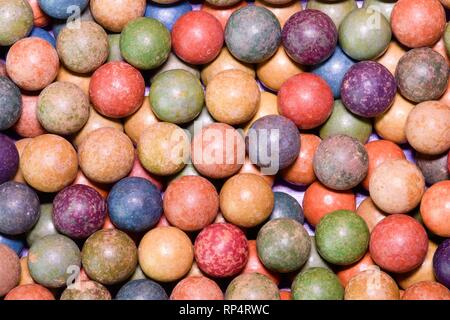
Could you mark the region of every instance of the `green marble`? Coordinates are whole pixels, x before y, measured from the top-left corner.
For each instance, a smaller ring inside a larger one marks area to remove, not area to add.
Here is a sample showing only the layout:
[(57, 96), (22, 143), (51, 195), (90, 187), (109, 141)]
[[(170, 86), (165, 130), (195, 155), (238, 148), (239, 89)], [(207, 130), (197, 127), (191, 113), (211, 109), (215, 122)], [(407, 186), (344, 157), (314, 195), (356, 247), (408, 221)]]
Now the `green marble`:
[(26, 37), (31, 32), (33, 25), (33, 12), (27, 0), (0, 0), (0, 46), (8, 46), (13, 44), (19, 40)]
[(280, 300), (279, 290), (276, 284), (266, 276), (258, 273), (246, 273), (240, 275), (233, 279), (229, 285), (226, 290), (225, 297), (226, 300)]
[(307, 3), (307, 9), (313, 9), (321, 11), (329, 16), (333, 20), (338, 30), (340, 25), (346, 16), (352, 11), (357, 8), (357, 4), (355, 0), (344, 0), (335, 2), (331, 2), (324, 0), (309, 0)]
[(294, 280), (291, 289), (293, 300), (343, 300), (344, 296), (344, 290), (337, 276), (333, 272), (328, 269), (316, 267), (300, 273)]
[(59, 234), (54, 225), (52, 216), (53, 214), (53, 206), (50, 202), (49, 204), (42, 204), (40, 207), (40, 215), (39, 219), (32, 229), (28, 232), (26, 238), (27, 242), (30, 247), (38, 240), (46, 236), (51, 235)]

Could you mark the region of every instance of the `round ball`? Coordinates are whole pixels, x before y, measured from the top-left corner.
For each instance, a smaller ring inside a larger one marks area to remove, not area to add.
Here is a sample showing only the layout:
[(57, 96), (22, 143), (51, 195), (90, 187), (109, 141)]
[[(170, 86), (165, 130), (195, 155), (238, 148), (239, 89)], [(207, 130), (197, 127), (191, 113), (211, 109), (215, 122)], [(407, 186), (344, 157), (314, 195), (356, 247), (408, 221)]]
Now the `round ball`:
[(191, 73), (185, 70), (177, 69), (165, 71), (156, 76), (153, 80), (149, 95), (151, 107), (156, 116), (162, 121), (178, 124), (188, 123), (196, 118), (200, 113), (204, 105), (204, 93), (200, 81)]
[(174, 25), (172, 31), (172, 44), (175, 54), (187, 63), (196, 64), (205, 64), (211, 62), (219, 53), (222, 47), (224, 40), (224, 36), (221, 24), (214, 16), (204, 11), (191, 11), (180, 17)]
[(81, 258), (84, 269), (89, 278), (102, 284), (110, 285), (122, 282), (132, 275), (137, 265), (137, 251), (136, 246), (131, 238), (122, 231), (115, 229), (104, 229), (96, 232), (87, 239), (83, 246), (81, 254)]
[(56, 2), (52, 0), (39, 0), (39, 6), (45, 13), (51, 17), (58, 19), (66, 19), (76, 12), (72, 7), (75, 7), (81, 12), (86, 8), (89, 2), (88, 0), (60, 0)]
[(303, 206), (305, 218), (311, 225), (316, 226), (325, 215), (337, 210), (343, 210), (356, 211), (356, 198), (352, 191), (337, 191), (328, 188), (319, 182), (315, 182), (306, 189), (303, 200)]
[(193, 247), (190, 239), (184, 232), (177, 228), (173, 227), (158, 227), (149, 231), (142, 239), (139, 245), (139, 264), (146, 275), (152, 279), (161, 282), (169, 282), (177, 280), (181, 278), (187, 274), (191, 268), (193, 263), (194, 253)]
[(292, 298), (295, 300), (343, 300), (344, 294), (344, 289), (340, 283), (338, 277), (333, 272), (328, 269), (319, 267), (314, 267), (298, 274), (294, 280), (292, 286)]
[(149, 70), (158, 67), (164, 63), (169, 55), (171, 47), (171, 40), (169, 31), (167, 29), (162, 23), (155, 19), (151, 18), (138, 18), (129, 22), (122, 31), (120, 39), (120, 51), (123, 58), (133, 66), (142, 70)]
[(376, 268), (372, 259), (371, 258), (369, 253), (366, 253), (359, 261), (353, 264), (347, 266), (343, 266), (339, 267), (336, 273), (341, 283), (344, 287), (345, 288), (350, 280), (352, 278), (359, 273), (366, 270), (370, 270)]
[(59, 234), (55, 227), (53, 220), (53, 204), (49, 203), (40, 205), (40, 215), (38, 220), (36, 224), (29, 231), (26, 236), (26, 240), (30, 248), (37, 240), (38, 240), (48, 235), (52, 235)]
[(138, 143), (138, 155), (143, 167), (151, 173), (162, 176), (171, 175), (177, 173), (183, 169), (189, 158), (189, 139), (186, 133), (177, 125), (165, 122), (159, 122), (151, 125), (143, 131)]
[(267, 269), (261, 261), (258, 255), (257, 242), (256, 240), (248, 240), (248, 245), (249, 253), (248, 260), (244, 268), (240, 274), (249, 273), (258, 273), (266, 276), (277, 285), (281, 284), (280, 283), (280, 279), (279, 275)]
[(107, 201), (108, 203), (109, 216), (113, 224), (121, 230), (136, 233), (146, 231), (156, 225), (162, 214), (162, 201), (161, 194), (157, 187), (147, 180), (143, 178), (135, 177), (129, 177), (121, 180), (115, 184), (109, 193)]
[(18, 169), (19, 165), (19, 153), (14, 143), (14, 141), (4, 134), (0, 134), (0, 185), (8, 181), (14, 177)]
[(65, 289), (61, 295), (60, 300), (111, 300), (111, 295), (107, 288), (97, 282), (88, 280), (84, 280), (82, 281), (76, 282), (72, 285)]
[(274, 203), (274, 198), (272, 190), (265, 180), (261, 176), (253, 174), (237, 174), (226, 181), (220, 192), (220, 208), (223, 215), (226, 220), (238, 226), (245, 227), (253, 227), (259, 225), (269, 217), (272, 211)]
[(62, 29), (57, 38), (57, 50), (60, 57), (66, 68), (78, 73), (88, 73), (94, 71), (104, 63), (108, 57), (109, 52), (108, 45), (108, 36), (102, 27), (96, 23), (91, 21), (80, 21), (78, 28), (71, 28), (67, 27)]
[(369, 8), (362, 8), (351, 11), (345, 18), (339, 28), (339, 43), (344, 52), (352, 58), (356, 60), (369, 60), (377, 58), (385, 52), (391, 40), (392, 34), (390, 25), (387, 19), (381, 14)]
[(447, 88), (449, 72), (447, 63), (442, 56), (431, 48), (420, 48), (408, 51), (399, 61), (395, 72), (395, 76), (400, 93), (406, 98), (417, 103), (432, 100), (437, 100), (443, 95)]
[(211, 276), (220, 278), (233, 276), (240, 272), (246, 265), (248, 258), (248, 244), (244, 233), (237, 227), (231, 224), (225, 223), (215, 223), (203, 229), (196, 238), (194, 246), (195, 254), (195, 259), (200, 269), (204, 272)]
[(448, 154), (444, 153), (440, 155), (427, 155), (419, 153), (416, 153), (415, 157), (416, 163), (419, 168), (424, 176), (425, 180), (428, 185), (432, 185), (438, 182), (446, 180), (450, 180), (450, 176), (448, 168)]
[(326, 139), (335, 135), (346, 135), (355, 139), (362, 143), (366, 143), (372, 132), (372, 124), (370, 120), (359, 116), (349, 111), (344, 105), (341, 100), (335, 100), (332, 113), (331, 115), (321, 128), (319, 132), (322, 139)]
[(290, 57), (295, 61), (304, 65), (316, 65), (328, 59), (332, 54), (336, 47), (338, 38), (338, 33), (335, 25), (332, 19), (324, 13), (318, 10), (308, 9), (297, 12), (291, 16), (284, 26), (282, 34), (283, 46)]
[(281, 192), (274, 192), (274, 206), (272, 212), (270, 216), (270, 220), (281, 218), (288, 218), (293, 219), (302, 224), (304, 223), (303, 209), (295, 198), (287, 193)]
[(21, 270), (19, 258), (15, 252), (10, 248), (6, 245), (0, 243), (0, 296), (4, 296), (19, 283)]
[(115, 299), (118, 300), (168, 300), (167, 294), (162, 286), (155, 282), (147, 279), (140, 279), (127, 282), (117, 293)]
[(233, 279), (226, 289), (225, 296), (225, 300), (280, 300), (280, 296), (278, 288), (267, 276), (257, 273), (248, 273), (246, 274), (242, 274)]
[(425, 190), (425, 183), (423, 175), (415, 165), (403, 159), (404, 160), (392, 160), (384, 162), (375, 169), (369, 182), (369, 189), (370, 195), (375, 204), (382, 210), (388, 213), (405, 213), (412, 210), (419, 204)]
[(357, 210), (356, 213), (363, 218), (366, 223), (368, 227), (370, 232), (371, 232), (378, 223), (385, 218), (387, 214), (383, 212), (375, 205), (370, 197), (368, 197), (362, 201), (359, 205)]
[(309, 235), (301, 224), (293, 219), (285, 218), (279, 218), (268, 222), (262, 227), (258, 233), (257, 240), (257, 245), (258, 255), (264, 265), (270, 270), (283, 273), (291, 272), (299, 269), (305, 263), (309, 256), (311, 248), (311, 241)]
[(198, 133), (194, 137), (192, 142), (191, 151), (192, 162), (199, 173), (207, 177), (216, 179), (225, 178), (231, 176), (240, 170), (244, 161), (245, 153), (245, 143), (241, 134), (232, 127), (223, 123), (214, 123), (205, 127)]
[(146, 0), (90, 0), (90, 10), (93, 17), (96, 21), (106, 29), (113, 32), (121, 32), (128, 22), (144, 15), (146, 6)]
[(105, 221), (107, 208), (105, 200), (102, 197), (96, 190), (88, 186), (79, 184), (67, 187), (57, 194), (53, 202), (53, 220), (57, 230), (71, 238), (86, 238), (102, 227)]
[(279, 22), (274, 14), (266, 8), (257, 6), (246, 6), (235, 11), (228, 20), (225, 30), (225, 39), (226, 45), (232, 54), (239, 60), (249, 63), (259, 63), (264, 61), (271, 57), (276, 51), (281, 41), (281, 27)]
[(0, 76), (0, 108), (2, 111), (0, 114), (0, 131), (6, 130), (13, 126), (19, 119), (21, 115), (22, 111), (22, 98), (21, 93), (19, 89), (10, 79), (5, 76)]
[(137, 69), (124, 62), (118, 61), (106, 63), (95, 71), (91, 79), (89, 89), (89, 96), (94, 107), (102, 114), (108, 117), (117, 118), (122, 118), (133, 114), (142, 104), (144, 98), (145, 84), (143, 77)]
[(449, 128), (450, 118), (450, 107), (438, 101), (427, 101), (417, 105), (409, 114), (407, 120), (405, 130), (408, 143), (417, 151), (425, 154), (432, 155), (442, 154), (450, 149), (450, 132)]
[(155, 19), (159, 21), (170, 31), (172, 30), (173, 26), (178, 19), (186, 13), (192, 11), (192, 6), (189, 2), (185, 1), (181, 1), (177, 3), (173, 3), (169, 6), (162, 4), (153, 2), (147, 3), (146, 7), (145, 16)]
[(411, 271), (421, 265), (425, 259), (428, 248), (428, 238), (425, 230), (420, 223), (410, 216), (399, 214), (395, 214), (387, 217), (377, 224), (371, 233), (370, 242), (370, 254), (375, 263), (382, 268), (390, 272), (399, 273), (403, 273)]
[(36, 37), (31, 37), (20, 40), (13, 45), (8, 52), (6, 60), (6, 67), (9, 77), (21, 88), (25, 90), (34, 91), (40, 90), (44, 88), (54, 81), (58, 73), (59, 67), (59, 59), (56, 51), (51, 44), (44, 40)]
[(206, 277), (202, 276), (190, 276), (178, 282), (178, 283), (173, 290), (170, 297), (171, 300), (224, 300), (224, 295), (219, 286), (212, 280)]
[(81, 144), (78, 151), (80, 166), (83, 172), (89, 179), (99, 183), (112, 183), (117, 181), (128, 175), (132, 168), (135, 156), (132, 142), (126, 135), (117, 129), (105, 127), (96, 130), (90, 133)]
[(306, 73), (301, 73), (290, 78), (283, 83), (278, 93), (278, 108), (281, 115), (286, 117), (291, 120), (301, 129), (312, 129), (324, 123), (330, 115), (332, 111), (333, 101), (333, 94), (329, 85), (320, 77), (314, 74)]
[(164, 194), (164, 215), (172, 225), (186, 231), (193, 231), (200, 230), (213, 222), (217, 215), (219, 207), (219, 197), (213, 184), (203, 177), (197, 176), (183, 176), (170, 183)]
[(437, 280), (448, 288), (450, 287), (450, 270), (448, 261), (450, 256), (450, 240), (447, 239), (440, 244), (437, 249), (433, 258), (433, 269)]
[(437, 235), (445, 238), (450, 237), (450, 180), (445, 180), (432, 185), (424, 194), (420, 206), (420, 213), (426, 227), (432, 232)]
[(67, 135), (75, 133), (81, 130), (88, 120), (90, 112), (89, 100), (85, 93), (75, 84), (68, 82), (60, 82), (58, 81), (46, 87), (39, 95), (37, 111), (37, 117), (42, 126), (49, 132), (61, 135)]
[(74, 268), (79, 268), (81, 264), (80, 251), (77, 245), (70, 238), (60, 235), (48, 235), (36, 241), (31, 247), (28, 254), (28, 267), (33, 280), (46, 287), (53, 288), (59, 288), (65, 286), (69, 278), (73, 272)]
[(320, 254), (326, 261), (336, 265), (349, 265), (361, 259), (367, 250), (369, 243), (369, 230), (364, 220), (354, 212), (345, 210), (339, 210), (326, 215), (320, 221), (316, 228), (315, 238), (317, 247)]
[(397, 285), (393, 279), (386, 273), (373, 266), (372, 268), (361, 272), (351, 278), (345, 289), (345, 300), (400, 300), (400, 293)]
[(38, 119), (37, 114), (38, 104), (38, 100), (39, 96), (35, 95), (22, 95), (22, 112), (19, 119), (13, 127), (14, 131), (21, 136), (27, 138), (33, 138), (46, 133), (47, 131), (43, 128)]
[(33, 26), (33, 12), (31, 7), (27, 0), (3, 0), (0, 4), (0, 23), (2, 26), (2, 31), (0, 37), (0, 46), (8, 46), (27, 36), (30, 32)]
[(322, 141), (317, 150), (314, 156), (314, 170), (317, 177), (323, 184), (330, 188), (337, 190), (348, 190), (358, 185), (366, 176), (368, 169), (368, 155), (363, 145), (357, 140), (345, 135), (336, 135)]
[(244, 71), (238, 70), (227, 70), (220, 73), (211, 80), (207, 86), (205, 99), (208, 110), (212, 117), (219, 122), (225, 123), (231, 125), (237, 125), (247, 122), (252, 119), (257, 110), (260, 99), (261, 93), (256, 81), (251, 75)]
[(26, 301), (35, 300), (55, 300), (53, 293), (45, 287), (38, 284), (24, 284), (26, 285), (21, 285), (17, 287), (12, 290), (5, 296), (5, 300), (28, 300)]
[(340, 25), (346, 16), (353, 10), (358, 8), (357, 2), (354, 0), (337, 0), (333, 1), (333, 0), (329, 1), (317, 0), (308, 0), (306, 8), (309, 9), (313, 9), (321, 11), (330, 17), (333, 21), (337, 29), (339, 29)]
[(439, 283), (432, 281), (422, 281), (411, 286), (407, 288), (402, 296), (402, 300), (450, 300), (450, 291), (446, 287)]
[(397, 40), (406, 46), (412, 48), (431, 46), (437, 42), (443, 34), (446, 23), (446, 18), (444, 9), (438, 0), (431, 0), (427, 1), (419, 0), (399, 0), (394, 7), (391, 17), (391, 24), (393, 32)]
[(377, 116), (385, 112), (391, 105), (395, 97), (397, 89), (396, 81), (394, 77), (387, 68), (377, 62), (371, 61), (363, 61), (352, 66), (345, 75), (342, 84), (341, 91), (342, 101), (347, 108), (352, 112), (360, 116), (368, 118)]

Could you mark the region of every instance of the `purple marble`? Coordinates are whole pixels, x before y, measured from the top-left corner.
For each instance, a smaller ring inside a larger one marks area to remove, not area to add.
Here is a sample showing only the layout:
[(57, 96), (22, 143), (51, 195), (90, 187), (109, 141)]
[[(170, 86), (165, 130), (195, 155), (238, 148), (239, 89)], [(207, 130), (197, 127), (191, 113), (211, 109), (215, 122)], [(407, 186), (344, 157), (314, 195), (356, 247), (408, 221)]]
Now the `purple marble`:
[(53, 202), (53, 218), (56, 229), (60, 232), (72, 238), (86, 238), (102, 227), (106, 217), (107, 207), (106, 202), (96, 190), (88, 186), (76, 184), (65, 188), (57, 194)]
[(364, 61), (356, 64), (351, 67), (344, 77), (341, 89), (341, 97), (344, 104), (350, 111), (360, 116), (370, 118), (381, 114), (387, 110), (391, 105), (395, 97), (397, 90), (396, 82), (394, 76), (382, 65), (373, 61)]
[(450, 239), (447, 239), (441, 243), (438, 247), (434, 255), (433, 260), (433, 265), (434, 273), (438, 282), (442, 283), (444, 285), (448, 288), (450, 288)]
[(282, 43), (288, 55), (295, 61), (304, 65), (313, 65), (321, 63), (330, 57), (336, 48), (338, 36), (336, 27), (331, 18), (322, 12), (317, 10), (308, 9), (296, 13), (290, 17), (284, 26), (282, 32)]
[(19, 155), (16, 147), (13, 140), (3, 134), (0, 134), (0, 184), (1, 184), (13, 178), (17, 171), (19, 163)]

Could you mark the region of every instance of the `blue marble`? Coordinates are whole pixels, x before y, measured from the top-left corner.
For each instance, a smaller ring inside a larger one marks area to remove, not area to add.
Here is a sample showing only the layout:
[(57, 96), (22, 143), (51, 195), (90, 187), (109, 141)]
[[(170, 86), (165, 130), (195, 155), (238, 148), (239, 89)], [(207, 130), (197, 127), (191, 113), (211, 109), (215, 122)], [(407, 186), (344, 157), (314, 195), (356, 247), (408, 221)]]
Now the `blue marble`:
[(134, 280), (127, 283), (119, 290), (115, 298), (117, 300), (167, 300), (168, 298), (167, 294), (162, 286), (155, 282), (151, 280), (147, 279), (140, 279), (138, 280)]
[(3, 244), (8, 246), (9, 247), (18, 254), (19, 256), (25, 245), (24, 240), (17, 237), (0, 234), (0, 244)]
[(274, 206), (273, 210), (269, 219), (271, 220), (279, 218), (290, 218), (295, 220), (302, 224), (304, 223), (304, 216), (302, 208), (296, 199), (292, 196), (286, 193), (282, 192), (274, 192)]
[(112, 187), (107, 200), (110, 218), (113, 224), (123, 231), (134, 232), (142, 232), (148, 230), (157, 224), (162, 214), (162, 199), (160, 191), (150, 182), (144, 178), (134, 177), (129, 177), (121, 180)]
[(56, 39), (47, 31), (43, 29), (38, 27), (34, 27), (29, 36), (32, 37), (37, 37), (47, 41), (48, 42), (54, 47), (56, 48)]
[(74, 7), (78, 7), (81, 13), (87, 6), (90, 0), (39, 0), (39, 6), (45, 13), (51, 17), (58, 19), (66, 19), (76, 14)]
[(146, 7), (145, 16), (158, 20), (165, 25), (166, 28), (170, 31), (172, 30), (173, 26), (178, 19), (187, 12), (192, 11), (192, 5), (185, 1), (184, 1), (168, 5), (158, 4), (153, 2), (149, 2)]
[(338, 46), (331, 57), (322, 63), (314, 67), (312, 70), (313, 73), (323, 78), (330, 86), (332, 90), (335, 99), (340, 97), (341, 84), (346, 73), (355, 62), (343, 52), (341, 48)]

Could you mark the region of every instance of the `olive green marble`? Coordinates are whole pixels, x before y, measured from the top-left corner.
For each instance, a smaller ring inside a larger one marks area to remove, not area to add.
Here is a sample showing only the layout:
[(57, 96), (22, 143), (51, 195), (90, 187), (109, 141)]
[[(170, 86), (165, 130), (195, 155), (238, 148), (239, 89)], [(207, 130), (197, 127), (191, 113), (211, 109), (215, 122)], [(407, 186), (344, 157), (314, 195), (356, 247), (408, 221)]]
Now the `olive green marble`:
[(63, 235), (48, 235), (36, 241), (31, 247), (28, 256), (28, 265), (31, 277), (38, 283), (49, 288), (57, 288), (65, 286), (70, 276), (79, 271), (81, 266), (80, 251), (74, 241)]
[(293, 219), (287, 218), (279, 218), (267, 222), (260, 230), (257, 236), (257, 247), (258, 255), (262, 263), (269, 269), (274, 271), (283, 273), (290, 272), (297, 270), (306, 262), (310, 254), (311, 244), (310, 238), (306, 230), (300, 223)]
[(275, 283), (266, 276), (258, 273), (245, 273), (240, 275), (233, 279), (227, 288), (225, 294), (225, 300), (280, 300), (279, 290)]
[(144, 70), (148, 70), (156, 68), (163, 64), (168, 57), (171, 49), (171, 40), (170, 33), (168, 30), (162, 23), (155, 19), (142, 17), (135, 19), (128, 23), (122, 31), (120, 41), (120, 47), (123, 58), (129, 63), (137, 68)]
[(352, 211), (344, 210), (338, 210), (324, 216), (320, 221), (316, 228), (315, 237), (317, 248), (321, 256), (328, 262), (337, 265), (349, 265), (359, 260), (366, 252), (368, 247), (370, 234), (366, 222), (358, 215)]
[(123, 61), (123, 58), (120, 49), (120, 39), (121, 35), (119, 34), (109, 34), (108, 37), (109, 54), (107, 60), (108, 62), (117, 61)]
[(344, 290), (337, 276), (333, 272), (328, 269), (317, 267), (306, 270), (298, 274), (294, 280), (291, 289), (293, 300), (343, 300), (344, 296)]
[(325, 139), (334, 135), (343, 134), (354, 138), (365, 144), (368, 140), (372, 131), (372, 124), (371, 119), (360, 117), (349, 111), (343, 104), (341, 100), (336, 100), (334, 103), (332, 114), (320, 129), (320, 138)]
[(397, 1), (398, 0), (364, 0), (364, 2), (363, 7), (372, 9), (372, 10), (380, 12), (389, 22), (390, 20), (392, 11)]
[(13, 44), (19, 40), (26, 37), (31, 32), (33, 25), (33, 12), (27, 0), (0, 0), (0, 46), (8, 46)]
[(378, 57), (385, 52), (391, 40), (392, 34), (390, 24), (384, 16), (370, 9), (360, 8), (349, 13), (341, 24), (339, 30), (339, 43), (344, 52), (352, 58), (358, 60), (370, 60)]
[(124, 281), (132, 275), (137, 265), (137, 249), (135, 244), (129, 236), (120, 230), (114, 229), (104, 229), (96, 232), (87, 239), (83, 247), (81, 255), (83, 266), (90, 279), (101, 283), (107, 285), (115, 284)]
[(51, 235), (59, 234), (54, 225), (52, 216), (53, 212), (53, 206), (50, 202), (50, 204), (42, 204), (40, 207), (40, 216), (38, 222), (34, 226), (27, 234), (26, 238), (27, 242), (30, 247), (38, 240), (46, 236)]
[(338, 30), (340, 25), (346, 16), (353, 10), (357, 8), (356, 0), (341, 0), (333, 2), (325, 0), (309, 0), (307, 3), (307, 9), (313, 9), (321, 11), (329, 16), (333, 20)]
[(191, 121), (199, 115), (204, 105), (204, 92), (200, 82), (193, 74), (185, 70), (176, 69), (163, 72), (156, 77), (150, 89), (149, 99), (153, 111), (160, 120), (176, 124), (183, 124)]

